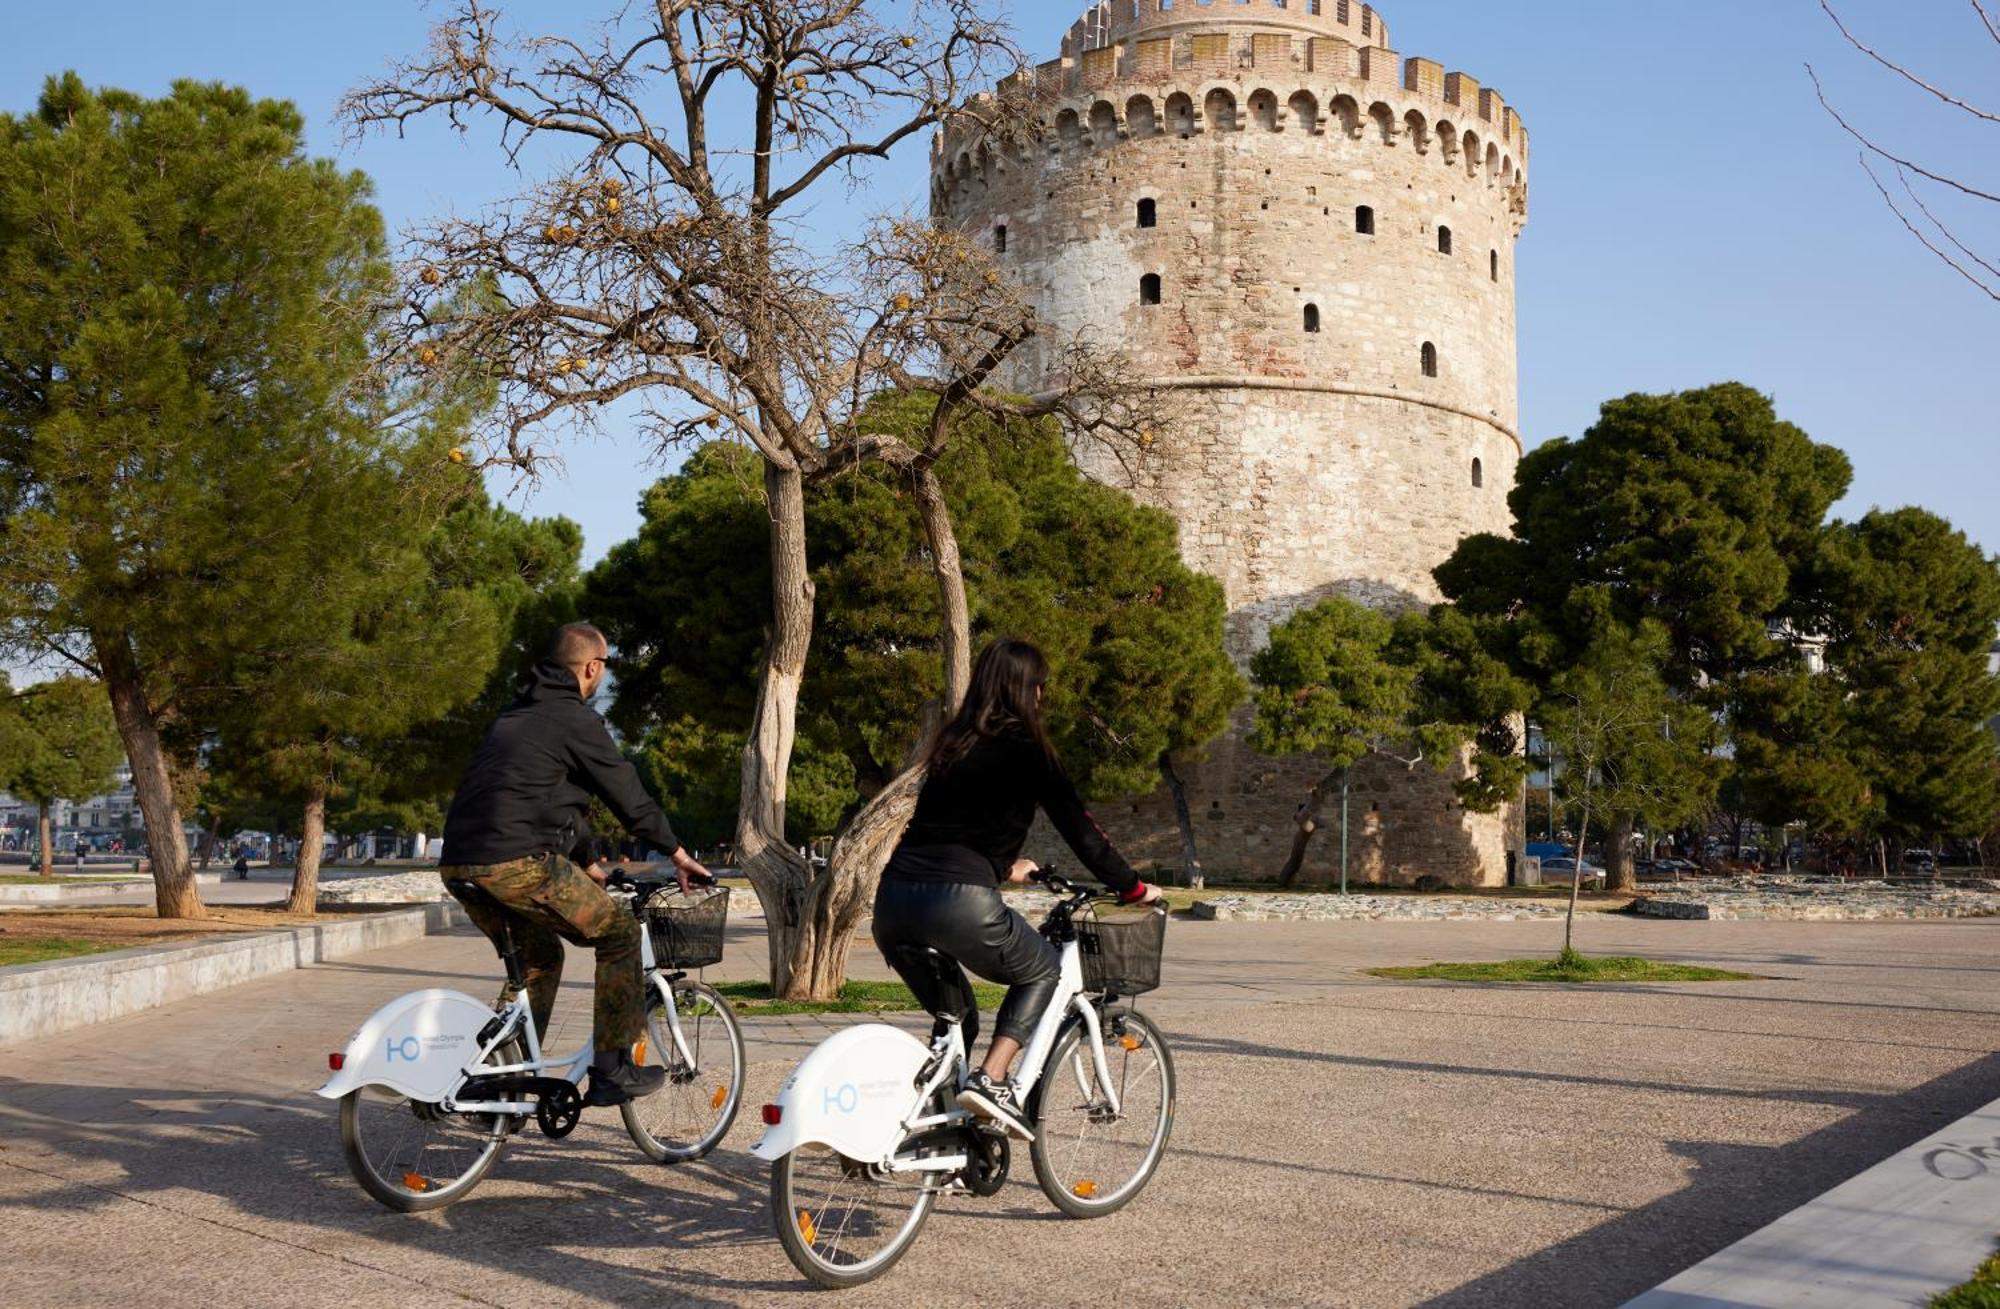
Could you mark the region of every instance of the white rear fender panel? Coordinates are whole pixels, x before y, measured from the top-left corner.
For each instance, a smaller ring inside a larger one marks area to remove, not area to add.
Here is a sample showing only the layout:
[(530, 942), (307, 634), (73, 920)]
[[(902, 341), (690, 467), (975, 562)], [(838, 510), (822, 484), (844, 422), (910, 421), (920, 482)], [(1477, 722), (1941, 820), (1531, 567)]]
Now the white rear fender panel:
[(870, 1160), (886, 1157), (900, 1139), (902, 1123), (915, 1105), (916, 1077), (929, 1055), (928, 1047), (906, 1032), (884, 1024), (869, 1024), (843, 1030), (823, 1042), (801, 1062), (777, 1097), (782, 1110), (779, 1123), (769, 1128), (750, 1152), (757, 1157), (775, 1161), (803, 1144), (823, 1145), (851, 1158)]
[(495, 1015), (491, 1007), (462, 992), (445, 989), (429, 989), (408, 994), (391, 1001), (366, 1020), (346, 1047), (343, 1066), (316, 1094), (334, 1100), (362, 1086), (383, 1086), (420, 1101), (435, 1102), (450, 1090), (462, 1068), (478, 1052), (478, 1034)]

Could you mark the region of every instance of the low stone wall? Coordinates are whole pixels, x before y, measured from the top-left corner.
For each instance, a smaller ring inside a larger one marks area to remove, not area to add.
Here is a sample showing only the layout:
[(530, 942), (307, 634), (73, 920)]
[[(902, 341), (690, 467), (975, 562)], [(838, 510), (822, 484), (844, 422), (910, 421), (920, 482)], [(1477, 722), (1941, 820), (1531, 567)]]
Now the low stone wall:
[(321, 883), (317, 899), (322, 903), (377, 904), (416, 904), (436, 902), (447, 898), (435, 865), (403, 872), (370, 877), (348, 878)]
[(1261, 895), (1221, 896), (1196, 902), (1190, 911), (1196, 919), (1223, 921), (1375, 921), (1379, 920), (1500, 922), (1562, 918), (1567, 910), (1564, 902), (1437, 896), (1383, 896), (1364, 894)]
[(126, 1015), (281, 972), (409, 941), (467, 921), (454, 902), (403, 911), (342, 918), (306, 927), (219, 937), (180, 945), (144, 947), (45, 963), (0, 968), (0, 1046)]
[(1751, 877), (1688, 882), (1649, 893), (1634, 903), (1634, 912), (1645, 917), (1691, 920), (1850, 921), (1938, 920), (2000, 915), (2000, 883), (1982, 880), (1917, 885), (1810, 877)]
[[(122, 878), (85, 881), (53, 878), (45, 884), (0, 884), (0, 905), (20, 904), (89, 903), (141, 891), (151, 891), (155, 885), (149, 876), (132, 876)], [(221, 883), (222, 875), (218, 873), (197, 873), (195, 879), (198, 886), (212, 886)]]

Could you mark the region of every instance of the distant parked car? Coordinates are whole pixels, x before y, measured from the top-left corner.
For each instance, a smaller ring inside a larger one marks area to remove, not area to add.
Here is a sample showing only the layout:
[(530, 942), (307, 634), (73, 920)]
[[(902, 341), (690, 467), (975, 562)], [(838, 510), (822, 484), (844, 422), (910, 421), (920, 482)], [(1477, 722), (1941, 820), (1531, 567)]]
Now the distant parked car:
[(1912, 848), (1904, 850), (1902, 859), (1904, 868), (1923, 873), (1934, 873), (1937, 868), (1937, 860), (1933, 851), (1925, 848)]
[[(1541, 868), (1545, 880), (1567, 881), (1578, 873), (1579, 865), (1577, 858), (1564, 856), (1542, 860)], [(1581, 866), (1580, 881), (1602, 884), (1606, 878), (1606, 870), (1585, 860)]]

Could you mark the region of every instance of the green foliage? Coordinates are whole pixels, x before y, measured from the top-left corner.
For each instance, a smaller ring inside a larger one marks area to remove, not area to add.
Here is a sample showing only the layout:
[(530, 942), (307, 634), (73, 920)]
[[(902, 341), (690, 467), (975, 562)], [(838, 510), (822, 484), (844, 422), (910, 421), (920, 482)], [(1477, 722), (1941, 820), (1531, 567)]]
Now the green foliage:
[(2000, 682), (1988, 671), (1987, 656), (2000, 615), (2000, 567), (1945, 521), (1920, 509), (1873, 513), (1832, 530), (1814, 579), (1815, 618), (1826, 638), (1828, 674), (1845, 694), (1845, 754), (1868, 784), (1875, 833), (1899, 844), (1934, 836), (1982, 836), (2000, 813), (2000, 777), (1993, 768), (1994, 742), (1986, 723), (2000, 711)]
[(1555, 796), (1583, 832), (1612, 814), (1657, 827), (1674, 827), (1704, 814), (1726, 766), (1714, 752), (1719, 728), (1713, 716), (1674, 691), (1666, 681), (1668, 635), (1661, 626), (1647, 623), (1634, 634), (1612, 627), (1551, 681), (1543, 697), (1539, 721), (1559, 762)]
[(1439, 773), (1453, 769), (1467, 744), (1474, 746), (1474, 769), (1456, 787), (1469, 807), (1490, 809), (1513, 798), (1525, 769), (1511, 721), (1527, 703), (1527, 688), (1483, 647), (1474, 621), (1449, 608), (1391, 618), (1353, 600), (1336, 596), (1299, 612), (1273, 628), (1267, 645), (1252, 657), (1257, 712), (1250, 743), (1267, 755), (1310, 754), (1330, 771), (1348, 768), (1372, 753), (1420, 757)]
[(219, 86), (180, 81), (164, 99), (87, 89), (73, 73), (49, 81), (36, 114), (0, 117), (0, 472), (0, 617), (6, 638), (27, 647), (57, 643), (80, 654), (118, 632), (135, 648), (155, 709), (165, 710), (189, 684), (212, 684), (218, 663), (291, 627), (290, 595), (311, 581), (321, 546), (297, 529), (299, 508), (318, 499), (331, 435), (354, 419), (342, 391), (367, 360), (370, 316), (390, 287), (383, 229), (364, 178), (303, 155), (303, 122), (294, 107)]
[(92, 678), (68, 677), (35, 684), (6, 700), (6, 684), (0, 681), (0, 789), (40, 806), (102, 794), (111, 789), (122, 751), (104, 687)]
[[(1182, 565), (1172, 519), (1080, 475), (1054, 424), (970, 419), (937, 467), (958, 534), (975, 642), (1002, 632), (1035, 640), (1051, 658), (1048, 718), (1061, 753), (1085, 793), (1099, 798), (1152, 790), (1161, 753), (1194, 751), (1220, 731), (1243, 689), (1222, 647), (1223, 601), (1219, 585)], [(647, 490), (640, 536), (615, 547), (588, 579), (584, 610), (605, 629), (619, 653), (613, 720), (630, 736), (648, 735), (641, 753), (678, 823), (685, 812), (715, 823), (734, 810), (741, 745), (750, 720), (770, 606), (767, 529), (756, 460), (736, 447), (716, 442), (697, 451), (680, 472)], [(788, 834), (795, 841), (823, 835), (902, 768), (942, 687), (938, 598), (913, 494), (892, 469), (872, 463), (810, 489), (807, 550), (817, 597), (817, 623), (799, 711), (799, 741), (790, 776)], [(883, 396), (864, 415), (869, 431), (914, 434), (927, 428), (930, 398)]]
[(1677, 690), (1717, 684), (1780, 653), (1767, 635), (1771, 621), (1788, 616), (1792, 574), (1813, 555), (1827, 510), (1846, 490), (1852, 472), (1846, 456), (1778, 418), (1770, 399), (1738, 383), (1670, 395), (1633, 395), (1605, 404), (1598, 422), (1579, 440), (1552, 440), (1523, 457), (1510, 499), (1515, 535), (1470, 537), (1435, 574), (1446, 596), (1472, 616), (1510, 618), (1510, 656), (1519, 668), (1547, 674), (1574, 662), (1612, 623), (1630, 630), (1650, 621), (1665, 631), (1665, 676)]
[(1413, 967), (1368, 969), (1371, 975), (1397, 980), (1441, 980), (1495, 983), (1533, 983), (1692, 982), (1756, 980), (1749, 974), (1702, 966), (1672, 964), (1636, 957), (1591, 957), (1566, 947), (1555, 959), (1526, 959), (1481, 963), (1438, 963)]

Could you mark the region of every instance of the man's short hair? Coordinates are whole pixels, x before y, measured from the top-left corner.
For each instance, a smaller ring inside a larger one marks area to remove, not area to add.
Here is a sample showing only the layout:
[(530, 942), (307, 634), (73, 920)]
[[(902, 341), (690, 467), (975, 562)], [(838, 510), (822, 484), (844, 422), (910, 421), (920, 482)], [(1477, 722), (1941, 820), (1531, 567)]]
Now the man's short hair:
[(591, 660), (603, 658), (608, 650), (608, 644), (602, 632), (593, 625), (582, 621), (564, 625), (558, 630), (550, 648), (549, 658), (554, 662), (570, 668), (580, 668)]

